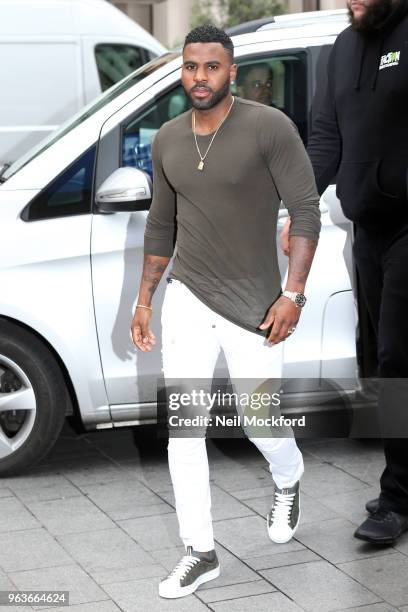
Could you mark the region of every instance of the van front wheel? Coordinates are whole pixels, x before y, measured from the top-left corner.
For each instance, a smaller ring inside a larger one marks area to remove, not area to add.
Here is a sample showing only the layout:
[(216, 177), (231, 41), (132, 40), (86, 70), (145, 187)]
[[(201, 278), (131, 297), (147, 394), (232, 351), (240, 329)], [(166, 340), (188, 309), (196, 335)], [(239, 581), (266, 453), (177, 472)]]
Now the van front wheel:
[(0, 321), (0, 478), (21, 473), (42, 459), (54, 444), (61, 430), (65, 419), (66, 393), (65, 383), (58, 364), (46, 346), (35, 336), (23, 328), (5, 321)]

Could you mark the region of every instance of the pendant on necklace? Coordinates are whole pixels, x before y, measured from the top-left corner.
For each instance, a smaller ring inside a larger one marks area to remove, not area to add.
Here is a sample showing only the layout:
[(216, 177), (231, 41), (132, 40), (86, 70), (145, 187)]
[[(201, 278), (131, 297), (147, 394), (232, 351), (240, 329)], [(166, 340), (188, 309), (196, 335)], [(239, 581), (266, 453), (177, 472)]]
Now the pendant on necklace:
[(205, 161), (201, 160), (200, 161), (198, 164), (197, 169), (201, 171), (203, 170), (204, 166), (204, 162)]

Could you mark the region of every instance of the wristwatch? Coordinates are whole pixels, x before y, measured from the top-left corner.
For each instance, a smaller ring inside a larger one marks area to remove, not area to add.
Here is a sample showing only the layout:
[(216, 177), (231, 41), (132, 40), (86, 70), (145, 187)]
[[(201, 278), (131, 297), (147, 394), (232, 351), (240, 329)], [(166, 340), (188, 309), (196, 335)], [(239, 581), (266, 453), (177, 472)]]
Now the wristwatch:
[(305, 305), (307, 300), (304, 294), (290, 291), (283, 291), (282, 295), (288, 298), (294, 302), (298, 307), (303, 308)]

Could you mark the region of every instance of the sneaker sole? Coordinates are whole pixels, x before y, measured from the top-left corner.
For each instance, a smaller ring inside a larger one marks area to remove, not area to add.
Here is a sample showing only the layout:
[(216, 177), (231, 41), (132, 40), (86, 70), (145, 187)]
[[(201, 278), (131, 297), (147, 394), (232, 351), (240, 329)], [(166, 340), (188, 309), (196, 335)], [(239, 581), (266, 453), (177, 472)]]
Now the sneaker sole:
[(159, 588), (159, 595), (164, 598), (168, 599), (178, 598), (186, 596), (195, 592), (200, 585), (217, 578), (220, 574), (220, 565), (218, 567), (200, 576), (191, 584), (185, 587), (182, 587), (172, 593), (164, 593), (166, 594), (160, 592), (160, 585)]
[(396, 536), (392, 538), (371, 538), (367, 535), (358, 533), (358, 531), (354, 532), (354, 537), (358, 539), (369, 543), (373, 545), (377, 545), (381, 546), (386, 545), (391, 545), (395, 544), (400, 537), (408, 530), (408, 525), (402, 528)]
[(271, 541), (278, 544), (283, 544), (288, 542), (292, 539), (296, 532), (299, 525), (301, 515), (301, 511), (299, 507), (299, 513), (298, 520), (291, 534), (288, 538), (280, 539), (276, 539), (271, 537), (269, 530), (268, 521), (268, 514), (267, 517), (267, 529), (268, 535)]
[(367, 542), (373, 545), (383, 546), (386, 545), (393, 545), (397, 541), (401, 534), (394, 538), (377, 539), (373, 539), (367, 536), (362, 535), (354, 533), (354, 537), (357, 539)]

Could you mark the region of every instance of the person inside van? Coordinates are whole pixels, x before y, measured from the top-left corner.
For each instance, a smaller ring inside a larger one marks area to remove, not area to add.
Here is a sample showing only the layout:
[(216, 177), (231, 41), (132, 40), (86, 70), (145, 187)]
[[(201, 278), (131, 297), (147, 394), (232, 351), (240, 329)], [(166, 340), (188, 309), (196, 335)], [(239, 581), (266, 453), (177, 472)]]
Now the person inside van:
[(239, 66), (237, 74), (237, 92), (239, 96), (251, 100), (270, 106), (275, 106), (273, 102), (273, 71), (267, 62)]
[(267, 105), (280, 110), (286, 114), (296, 125), (303, 141), (306, 141), (305, 136), (307, 129), (305, 123), (300, 116), (295, 116), (284, 107), (280, 107), (273, 101), (274, 95), (274, 74), (270, 65), (266, 62), (256, 62), (258, 63), (249, 64), (238, 67), (237, 78), (237, 93), (240, 97)]

